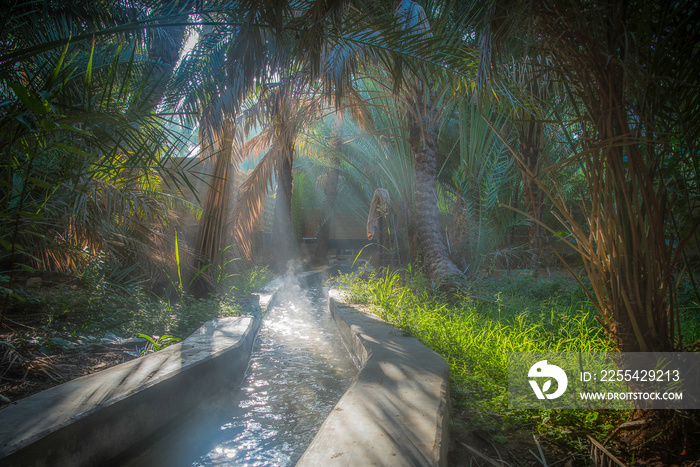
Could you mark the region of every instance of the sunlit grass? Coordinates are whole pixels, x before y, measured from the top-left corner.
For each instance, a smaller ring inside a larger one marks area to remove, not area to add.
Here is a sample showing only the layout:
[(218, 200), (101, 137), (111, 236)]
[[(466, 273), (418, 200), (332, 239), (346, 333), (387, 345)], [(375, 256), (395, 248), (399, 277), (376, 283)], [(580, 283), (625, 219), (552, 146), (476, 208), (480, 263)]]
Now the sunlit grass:
[(374, 312), (390, 323), (416, 337), (447, 360), (451, 369), (452, 390), (460, 396), (459, 404), (473, 404), (494, 406), (489, 410), (505, 410), (507, 382), (507, 358), (509, 352), (583, 352), (612, 350), (611, 344), (594, 318), (595, 310), (578, 292), (577, 285), (562, 281), (540, 282), (530, 279), (521, 284), (505, 281), (480, 284), (481, 298), (466, 296), (454, 301), (448, 301), (430, 291), (422, 277), (417, 275), (401, 279), (398, 273), (379, 276), (371, 275), (366, 282), (347, 276), (339, 280), (339, 285), (349, 293), (351, 299), (371, 304)]
[[(445, 358), (450, 367), (452, 410), (469, 412), (469, 429), (479, 428), (488, 430), (494, 441), (506, 442), (509, 430), (527, 428), (565, 438), (573, 431), (583, 428), (589, 432), (607, 433), (614, 426), (610, 421), (627, 416), (622, 411), (560, 410), (544, 411), (528, 410), (510, 411), (507, 406), (507, 360), (509, 352), (571, 352), (608, 351), (614, 348), (595, 319), (595, 309), (585, 298), (585, 294), (574, 281), (514, 276), (483, 280), (466, 286), (467, 293), (459, 299), (449, 299), (432, 290), (420, 274), (386, 274), (381, 275), (371, 274), (362, 280), (358, 275), (340, 277), (336, 284), (347, 292), (351, 301), (366, 303), (380, 317), (418, 339)], [(577, 442), (574, 437), (566, 441), (570, 444)]]
[[(588, 446), (584, 433), (603, 439), (618, 425), (629, 418), (633, 412), (620, 410), (510, 410), (507, 406), (507, 358), (509, 352), (577, 352), (614, 351), (614, 347), (597, 321), (595, 308), (587, 299), (585, 292), (576, 281), (563, 277), (533, 278), (531, 274), (513, 273), (464, 284), (464, 294), (458, 298), (444, 296), (433, 289), (422, 275), (404, 272), (342, 275), (335, 284), (345, 290), (350, 301), (365, 303), (380, 317), (418, 339), (444, 357), (450, 366), (451, 385), (450, 390), (454, 431), (465, 433), (478, 429), (488, 433), (492, 442), (508, 445), (510, 439), (536, 432), (562, 443), (582, 462), (586, 462)], [(700, 309), (691, 288), (682, 286), (679, 292), (679, 310), (684, 344), (696, 343), (700, 337)]]

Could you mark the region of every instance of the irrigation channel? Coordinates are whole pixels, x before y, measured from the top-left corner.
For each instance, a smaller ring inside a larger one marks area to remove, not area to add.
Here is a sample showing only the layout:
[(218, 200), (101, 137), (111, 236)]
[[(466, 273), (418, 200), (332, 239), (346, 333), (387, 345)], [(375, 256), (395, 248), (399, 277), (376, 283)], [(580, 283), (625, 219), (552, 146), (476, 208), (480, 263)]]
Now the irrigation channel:
[(357, 375), (358, 371), (328, 311), (327, 292), (318, 284), (314, 287), (301, 286), (294, 276), (287, 276), (275, 295), (256, 340), (247, 373), (239, 387), (231, 388), (215, 401), (204, 401), (202, 408), (173, 427), (146, 440), (130, 454), (131, 459), (121, 459), (117, 464), (128, 466), (294, 466), (312, 440), (320, 426)]

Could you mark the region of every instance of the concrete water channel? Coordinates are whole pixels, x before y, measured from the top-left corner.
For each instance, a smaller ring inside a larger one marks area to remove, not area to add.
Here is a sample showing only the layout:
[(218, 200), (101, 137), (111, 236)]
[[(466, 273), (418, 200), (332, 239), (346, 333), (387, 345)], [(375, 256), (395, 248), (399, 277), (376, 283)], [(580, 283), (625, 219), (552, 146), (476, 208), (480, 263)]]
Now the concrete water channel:
[(287, 276), (279, 287), (255, 343), (247, 372), (240, 387), (232, 387), (214, 401), (209, 401), (192, 417), (179, 422), (177, 426), (159, 434), (159, 439), (144, 448), (131, 459), (119, 460), (118, 464), (130, 467), (151, 467), (156, 465), (179, 466), (281, 466), (294, 465), (311, 442), (322, 423), (358, 374), (359, 368), (354, 362), (328, 309), (328, 298), (317, 280), (314, 287), (302, 287), (294, 276)]
[(243, 465), (278, 466), (358, 465), (417, 466), (444, 465), (446, 459), (448, 410), (448, 367), (441, 357), (357, 305), (345, 304), (342, 295), (332, 290), (330, 300), (320, 286), (318, 274), (304, 273), (280, 286), (270, 302), (262, 327), (260, 317), (225, 318), (209, 322), (185, 341), (151, 355), (70, 382), (29, 397), (0, 411), (0, 466), (140, 466), (236, 466)]

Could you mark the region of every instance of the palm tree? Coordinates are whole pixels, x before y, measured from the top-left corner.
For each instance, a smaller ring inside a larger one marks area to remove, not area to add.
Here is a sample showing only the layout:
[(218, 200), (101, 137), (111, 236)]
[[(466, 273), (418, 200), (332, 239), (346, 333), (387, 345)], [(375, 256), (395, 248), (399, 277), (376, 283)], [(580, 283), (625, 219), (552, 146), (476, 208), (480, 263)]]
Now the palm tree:
[[(292, 253), (291, 203), (294, 142), (303, 122), (296, 117), (304, 114), (297, 109), (300, 91), (313, 72), (318, 73), (315, 63), (319, 60), (323, 29), (316, 25), (331, 25), (344, 5), (338, 4), (309, 5), (306, 10), (295, 10), (285, 2), (270, 4), (255, 2), (244, 2), (231, 14), (242, 20), (234, 31), (228, 31), (227, 63), (218, 60), (221, 68), (214, 73), (219, 74), (225, 67), (227, 79), (223, 88), (217, 82), (211, 87), (218, 90), (208, 96), (208, 103), (201, 104), (205, 120), (201, 123), (203, 142), (208, 147), (218, 147), (211, 135), (222, 133), (218, 129), (224, 120), (236, 122), (242, 126), (237, 131), (253, 127), (264, 121), (270, 125), (262, 135), (258, 135), (248, 146), (257, 149), (268, 147), (268, 153), (242, 187), (243, 196), (233, 212), (233, 235), (243, 253), (249, 257), (251, 250), (251, 233), (261, 213), (262, 198), (274, 172), (277, 176), (277, 188), (274, 235), (278, 249), (277, 266), (280, 270)], [(215, 263), (222, 246), (219, 242), (205, 249), (208, 239), (223, 238), (212, 230), (222, 230), (225, 223), (208, 221), (212, 218), (225, 219), (223, 203), (213, 206), (208, 203), (203, 208), (208, 214), (200, 228), (197, 252), (205, 261)], [(219, 154), (216, 165), (229, 165), (249, 155), (248, 148), (238, 148)], [(265, 90), (266, 97), (244, 113), (240, 110), (256, 88)], [(222, 176), (211, 186), (213, 191), (223, 192), (231, 181)], [(299, 25), (304, 26), (304, 33), (298, 33)]]
[(300, 104), (299, 96), (295, 95), (293, 83), (288, 83), (273, 91), (271, 107), (273, 110), (270, 116), (272, 121), (272, 129), (274, 133), (273, 144), (278, 147), (278, 159), (276, 169), (277, 188), (275, 194), (274, 222), (273, 229), (273, 247), (275, 252), (275, 267), (281, 272), (285, 270), (288, 261), (296, 257), (296, 247), (292, 222), (292, 213), (293, 167), (296, 138), (300, 131), (302, 122), (300, 118), (299, 108)]
[(446, 282), (449, 287), (455, 278), (462, 274), (449, 256), (443, 240), (438, 219), (437, 194), (437, 101), (430, 88), (422, 83), (417, 83), (409, 91), (412, 103), (408, 114), (409, 142), (414, 157), (414, 171), (416, 208), (415, 219), (418, 237), (429, 276), (434, 282)]
[[(589, 232), (580, 231), (575, 234), (581, 243), (587, 269), (604, 323), (623, 351), (671, 351), (681, 344), (675, 307), (676, 282), (672, 278), (687, 238), (676, 239), (670, 228), (673, 204), (664, 175), (665, 146), (672, 144), (670, 138), (682, 137), (682, 127), (675, 122), (696, 119), (688, 103), (697, 102), (697, 77), (678, 63), (700, 44), (700, 31), (689, 23), (686, 8), (698, 10), (694, 4), (676, 5), (661, 8), (650, 2), (642, 2), (638, 8), (626, 9), (615, 2), (608, 2), (596, 8), (580, 7), (576, 5), (549, 5), (535, 12), (540, 20), (548, 42), (556, 46), (552, 51), (556, 71), (571, 81), (575, 105), (585, 110), (582, 140), (585, 144), (582, 156), (592, 199)], [(664, 102), (667, 97), (685, 103), (679, 108), (669, 109)], [(566, 33), (555, 16), (567, 18)], [(609, 18), (604, 28), (597, 27), (602, 17)], [(632, 44), (626, 31), (636, 31)]]
[[(542, 122), (547, 118), (546, 107), (555, 93), (554, 85), (548, 72), (549, 64), (544, 56), (531, 56), (527, 54), (510, 64), (510, 78), (518, 88), (527, 92), (523, 94), (524, 103), (516, 108), (517, 121), (515, 125), (519, 135), (519, 156), (517, 160), (523, 182), (523, 194), (525, 210), (529, 218), (533, 220), (528, 227), (530, 258), (530, 264), (535, 274), (540, 266), (545, 238), (542, 224), (544, 195), (536, 181), (545, 164), (542, 152), (544, 144), (544, 128)], [(535, 52), (531, 46), (527, 52)]]
[[(358, 59), (372, 57), (389, 65), (395, 58), (413, 54), (409, 44), (398, 45), (411, 27), (425, 28), (425, 15), (417, 4), (407, 1), (401, 3), (397, 11), (402, 22), (396, 32), (397, 16), (392, 8), (389, 15), (364, 16), (359, 14), (347, 15), (348, 10), (356, 14), (361, 8), (350, 3), (314, 4), (308, 9), (295, 11), (283, 2), (272, 5), (259, 3), (243, 4), (236, 14), (245, 19), (232, 31), (228, 53), (226, 92), (228, 104), (213, 106), (220, 110), (204, 113), (213, 115), (204, 126), (217, 125), (216, 120), (224, 120), (222, 109), (235, 121), (236, 113), (250, 91), (255, 87), (266, 86), (280, 76), (292, 79), (313, 80), (320, 77), (327, 97), (334, 97), (336, 104), (353, 95), (352, 78), (359, 68)], [(419, 191), (426, 194), (420, 213), (426, 216), (424, 224), (420, 222), (426, 262), (439, 280), (459, 273), (447, 256), (439, 234), (435, 190), (435, 173), (430, 174), (430, 152), (418, 148), (426, 141), (429, 148), (434, 137), (427, 132), (422, 124), (435, 119), (416, 116), (424, 110), (420, 104), (413, 107), (415, 138), (416, 153), (427, 157), (427, 162), (417, 164), (417, 170), (429, 173)], [(247, 207), (237, 208), (236, 225), (250, 227), (255, 223), (250, 220), (260, 205), (260, 189), (253, 190), (254, 182), (264, 186), (269, 180), (270, 166), (274, 166), (272, 157), (264, 157), (262, 166), (243, 187), (248, 201)], [(289, 140), (285, 150), (277, 151), (277, 155), (285, 154), (276, 170), (279, 184), (277, 213), (285, 212), (289, 202), (288, 197), (282, 195), (291, 188), (292, 147)], [(277, 216), (276, 237), (283, 238), (289, 224)], [(278, 120), (273, 126), (280, 135), (287, 137), (288, 133), (284, 122)], [(422, 29), (413, 31), (410, 35), (419, 36), (427, 31)], [(383, 37), (373, 27), (383, 28), (386, 33)], [(239, 232), (235, 234), (242, 243), (247, 242)], [(221, 101), (217, 98), (208, 102), (213, 103)], [(386, 50), (398, 52), (394, 56)], [(424, 226), (433, 226), (430, 232)], [(205, 145), (214, 147), (208, 140)]]
[[(413, 152), (416, 208), (415, 218), (418, 237), (423, 254), (423, 260), (430, 278), (435, 282), (443, 282), (449, 287), (454, 286), (454, 279), (462, 274), (448, 255), (447, 249), (443, 240), (438, 219), (437, 194), (437, 167), (438, 127), (441, 109), (445, 108), (444, 93), (441, 95), (434, 90), (440, 87), (440, 74), (424, 77), (414, 74), (406, 80), (405, 91), (407, 106), (407, 121), (410, 147)], [(411, 0), (403, 0), (397, 8), (396, 13), (400, 27), (407, 36), (420, 36), (422, 41), (431, 41), (432, 35), (427, 16), (422, 7)]]
[(320, 211), (320, 218), (321, 222), (316, 237), (316, 245), (311, 263), (314, 265), (322, 265), (327, 264), (327, 255), (328, 241), (330, 237), (330, 229), (337, 197), (339, 190), (338, 184), (340, 180), (339, 173), (340, 158), (337, 154), (342, 152), (342, 141), (340, 136), (336, 134), (331, 134), (330, 137), (333, 148), (333, 152), (330, 154), (328, 162), (329, 166), (325, 173), (320, 178), (324, 197)]
[(500, 104), (494, 99), (483, 99), (480, 103), (471, 95), (467, 95), (461, 101), (454, 117), (459, 131), (452, 137), (459, 147), (459, 165), (451, 170), (452, 180), (444, 192), (453, 193), (454, 201), (449, 229), (452, 255), (468, 277), (478, 278), (483, 272), (483, 267), (498, 262), (509, 268), (520, 261), (519, 247), (512, 242), (509, 236), (522, 222), (522, 216), (510, 212), (502, 207), (503, 201), (517, 199), (519, 188), (516, 167), (513, 158), (508, 151), (508, 146), (514, 144), (516, 137), (512, 122), (512, 108)]
[[(7, 289), (12, 289), (19, 262), (26, 268), (54, 269), (74, 272), (96, 255), (103, 254), (116, 262), (152, 258), (140, 263), (147, 273), (155, 263), (164, 264), (157, 252), (167, 247), (168, 200), (162, 196), (159, 176), (168, 170), (175, 175), (179, 169), (168, 165), (168, 159), (179, 147), (168, 127), (155, 112), (163, 79), (155, 75), (158, 67), (171, 67), (175, 62), (165, 63), (147, 55), (163, 49), (162, 36), (150, 39), (123, 25), (146, 19), (148, 13), (139, 19), (118, 5), (16, 3), (3, 5), (3, 31), (7, 39), (0, 44), (0, 65), (4, 106), (0, 111), (0, 137), (3, 143), (1, 172), (5, 183), (0, 193), (4, 221), (0, 233), (7, 254), (2, 257), (3, 267), (10, 277)], [(161, 14), (163, 10), (153, 9), (149, 13)], [(176, 40), (168, 49), (178, 48)], [(5, 294), (4, 314), (9, 295)], [(113, 34), (100, 34), (110, 29)]]
[[(697, 5), (689, 1), (660, 6), (654, 2), (638, 2), (632, 9), (621, 3), (612, 1), (603, 3), (545, 2), (530, 5), (511, 17), (521, 20), (528, 19), (536, 28), (538, 54), (552, 58), (547, 68), (567, 89), (568, 114), (549, 126), (566, 128), (565, 122), (576, 122), (578, 133), (566, 135), (574, 154), (559, 167), (581, 166), (588, 185), (590, 199), (582, 207), (587, 221), (581, 225), (553, 179), (549, 187), (539, 178), (537, 183), (551, 202), (569, 234), (566, 240), (581, 255), (593, 288), (591, 298), (600, 313), (601, 322), (623, 351), (668, 351), (679, 348), (682, 342), (675, 303), (676, 285), (674, 269), (693, 229), (689, 226), (677, 229), (671, 227), (680, 219), (674, 209), (674, 197), (669, 194), (677, 182), (669, 171), (693, 162), (689, 152), (680, 148), (695, 148), (698, 123), (697, 64), (686, 61), (700, 43), (700, 32), (691, 18), (698, 13)], [(511, 31), (512, 23), (505, 23), (500, 30), (494, 25), (494, 42), (503, 42), (505, 31)], [(515, 8), (514, 2), (494, 2), (496, 9)], [(547, 170), (554, 175), (558, 166)], [(544, 226), (556, 235), (556, 229)], [(684, 232), (679, 238), (674, 232)]]

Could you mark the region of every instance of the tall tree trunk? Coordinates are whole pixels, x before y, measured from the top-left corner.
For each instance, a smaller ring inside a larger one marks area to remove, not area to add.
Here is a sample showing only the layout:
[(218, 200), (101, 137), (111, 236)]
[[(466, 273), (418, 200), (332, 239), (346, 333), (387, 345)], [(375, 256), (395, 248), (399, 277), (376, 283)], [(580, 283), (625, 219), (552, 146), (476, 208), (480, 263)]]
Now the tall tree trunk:
[(423, 86), (412, 90), (413, 107), (409, 113), (409, 141), (414, 159), (414, 177), (416, 206), (415, 217), (419, 243), (423, 256), (423, 260), (430, 278), (435, 282), (444, 284), (449, 287), (454, 285), (454, 279), (462, 273), (449, 257), (442, 236), (438, 218), (437, 195), (437, 130), (435, 126), (434, 110), (431, 102), (426, 102)]
[(543, 229), (537, 221), (542, 221), (542, 192), (535, 179), (539, 171), (540, 161), (540, 143), (542, 131), (542, 125), (536, 121), (531, 115), (528, 122), (520, 125), (520, 151), (522, 162), (519, 166), (523, 182), (525, 211), (532, 220), (528, 228), (528, 233), (531, 258), (531, 268), (536, 271), (541, 262), (543, 243)]
[[(321, 224), (319, 228), (312, 264), (317, 265), (322, 265), (327, 264), (327, 247), (330, 234), (330, 228), (335, 204), (338, 192), (339, 167), (340, 158), (335, 154), (331, 157), (331, 161), (332, 166), (328, 168), (324, 176), (323, 183), (324, 200), (321, 207)], [(334, 135), (334, 147), (338, 152), (340, 149), (340, 136)]]
[(287, 145), (287, 154), (284, 155), (277, 171), (277, 184), (273, 230), (273, 240), (274, 256), (273, 265), (280, 273), (286, 270), (288, 261), (296, 256), (291, 210), (293, 182), (292, 167), (293, 169), (294, 143)]
[(213, 270), (217, 265), (220, 251), (225, 247), (226, 239), (224, 235), (230, 209), (230, 191), (232, 183), (232, 142), (234, 129), (233, 125), (228, 125), (224, 132), (223, 140), (219, 143), (222, 147), (216, 157), (211, 178), (211, 184), (203, 208), (204, 213), (200, 222), (194, 249), (195, 255), (195, 271), (200, 271), (207, 266), (211, 270), (205, 274), (197, 274), (197, 279), (192, 287), (192, 292), (195, 296), (202, 297), (214, 292), (215, 284), (212, 276)]
[[(686, 239), (674, 238), (669, 229), (673, 216), (673, 199), (664, 176), (657, 171), (667, 162), (666, 144), (675, 144), (673, 133), (665, 135), (654, 126), (664, 118), (683, 119), (684, 109), (676, 109), (654, 92), (664, 88), (663, 97), (678, 93), (688, 97), (681, 79), (674, 78), (676, 69), (668, 66), (685, 55), (685, 35), (675, 35), (674, 26), (681, 16), (676, 17), (650, 3), (633, 9), (624, 2), (606, 1), (593, 8), (570, 8), (575, 2), (547, 2), (534, 8), (535, 22), (542, 29), (543, 45), (551, 54), (559, 75), (573, 90), (572, 103), (582, 107), (575, 112), (581, 123), (580, 158), (589, 189), (589, 202), (584, 210), (585, 222), (580, 225), (563, 202), (551, 196), (575, 241), (571, 244), (580, 253), (594, 293), (592, 300), (601, 315), (601, 320), (622, 352), (669, 352), (680, 348), (679, 318), (675, 301), (677, 289), (675, 270)], [(634, 46), (630, 46), (627, 32), (639, 24), (658, 24), (653, 33), (640, 29)], [(668, 39), (674, 46), (659, 49), (657, 55), (645, 53), (654, 44), (663, 45)], [(649, 88), (647, 84), (663, 78), (669, 87)], [(694, 48), (700, 36), (696, 33), (688, 35), (697, 41), (688, 43)]]
[(519, 183), (514, 188), (512, 197), (511, 206), (513, 210), (513, 225), (510, 230), (509, 239), (509, 247), (510, 249), (514, 248), (515, 244), (515, 235), (516, 229), (515, 225), (517, 220), (518, 213), (514, 210), (518, 209), (519, 197)]

